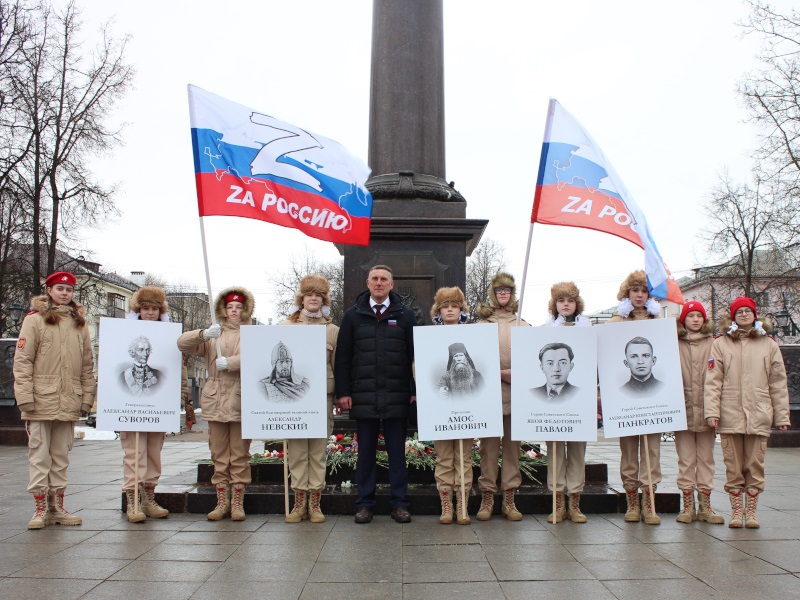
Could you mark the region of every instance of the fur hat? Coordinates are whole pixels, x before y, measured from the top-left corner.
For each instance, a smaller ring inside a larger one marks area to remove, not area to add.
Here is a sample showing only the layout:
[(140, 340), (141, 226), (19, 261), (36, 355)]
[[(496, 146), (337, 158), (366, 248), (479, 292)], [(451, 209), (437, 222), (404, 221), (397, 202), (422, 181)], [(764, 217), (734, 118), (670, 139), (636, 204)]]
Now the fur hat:
[(436, 292), (433, 305), (430, 312), (432, 318), (438, 316), (441, 309), (445, 304), (456, 304), (462, 313), (468, 313), (469, 310), (464, 293), (458, 286), (453, 287), (442, 287)]
[(488, 304), (483, 304), (478, 307), (477, 312), (480, 318), (487, 318), (493, 314), (495, 310), (501, 308), (498, 302), (494, 291), (496, 287), (508, 287), (512, 289), (511, 298), (506, 306), (507, 309), (515, 313), (518, 307), (518, 301), (516, 295), (516, 287), (514, 278), (511, 274), (504, 272), (499, 272), (492, 278), (489, 290), (489, 300)]
[(311, 274), (301, 278), (299, 290), (295, 293), (294, 306), (292, 312), (298, 311), (302, 306), (302, 300), (305, 295), (315, 292), (322, 296), (323, 300), (323, 306), (330, 306), (330, 285), (327, 279), (321, 275)]
[(548, 305), (548, 311), (554, 318), (558, 318), (556, 303), (559, 298), (568, 298), (576, 300), (576, 309), (574, 315), (577, 316), (582, 314), (584, 309), (584, 303), (580, 295), (580, 292), (574, 282), (561, 282), (554, 284), (551, 288), (551, 298)]
[(235, 292), (244, 296), (244, 308), (240, 323), (250, 325), (255, 306), (255, 301), (253, 295), (249, 291), (242, 287), (230, 287), (221, 291), (216, 298), (214, 307), (217, 320), (221, 322), (227, 322), (226, 305), (225, 299), (231, 294)]
[(638, 270), (630, 273), (622, 283), (620, 286), (617, 298), (618, 302), (629, 297), (630, 289), (634, 287), (642, 287), (648, 290), (647, 278), (645, 272), (642, 270)]
[(130, 307), (132, 312), (139, 313), (143, 305), (158, 307), (162, 314), (168, 313), (168, 305), (165, 292), (160, 287), (152, 286), (144, 286), (134, 293), (130, 301)]

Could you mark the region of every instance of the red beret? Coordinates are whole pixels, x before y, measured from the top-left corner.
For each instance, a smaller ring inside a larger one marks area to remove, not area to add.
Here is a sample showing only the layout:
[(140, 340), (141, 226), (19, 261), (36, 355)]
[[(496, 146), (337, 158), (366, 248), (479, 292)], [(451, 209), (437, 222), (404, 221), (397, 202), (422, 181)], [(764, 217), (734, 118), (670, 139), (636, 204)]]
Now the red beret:
[(62, 284), (69, 285), (75, 288), (76, 282), (76, 277), (72, 273), (66, 272), (55, 272), (47, 277), (45, 281), (45, 286), (53, 286), (57, 284)]
[(230, 292), (225, 298), (225, 304), (230, 302), (235, 301), (239, 302), (243, 304), (245, 303), (245, 296), (238, 292)]
[(757, 318), (756, 304), (752, 298), (740, 296), (733, 301), (730, 307), (730, 315), (732, 320), (735, 320), (735, 314), (738, 309), (745, 307), (750, 307)]
[(707, 315), (703, 304), (697, 301), (691, 301), (684, 304), (680, 315), (679, 320), (682, 324), (685, 324), (685, 320), (687, 316), (690, 312), (697, 311), (701, 313), (703, 317), (704, 322), (707, 321)]

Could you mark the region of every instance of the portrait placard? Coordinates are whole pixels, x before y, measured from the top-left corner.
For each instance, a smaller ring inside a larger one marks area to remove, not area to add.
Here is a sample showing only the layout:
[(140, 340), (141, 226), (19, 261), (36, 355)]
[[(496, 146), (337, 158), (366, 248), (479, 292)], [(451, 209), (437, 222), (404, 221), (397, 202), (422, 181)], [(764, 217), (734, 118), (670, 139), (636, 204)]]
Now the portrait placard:
[(511, 330), (512, 351), (511, 414), (512, 439), (523, 441), (597, 441), (597, 352), (596, 335), (593, 327), (518, 327)]
[(686, 430), (686, 418), (683, 388), (675, 320), (670, 319), (652, 319), (608, 324), (598, 327), (598, 367), (605, 438)]
[(166, 322), (102, 317), (99, 324), (100, 351), (98, 360), (97, 429), (108, 431), (180, 432), (182, 366), (182, 356), (177, 346), (177, 340), (183, 330), (181, 324)]
[(498, 332), (496, 324), (474, 324), (470, 325), (414, 327), (414, 344), (419, 438), (426, 440), (443, 440), (502, 436), (502, 408)]
[(249, 439), (314, 439), (327, 437), (327, 408), (326, 327), (322, 326), (248, 326), (240, 328), (242, 411), (242, 436)]

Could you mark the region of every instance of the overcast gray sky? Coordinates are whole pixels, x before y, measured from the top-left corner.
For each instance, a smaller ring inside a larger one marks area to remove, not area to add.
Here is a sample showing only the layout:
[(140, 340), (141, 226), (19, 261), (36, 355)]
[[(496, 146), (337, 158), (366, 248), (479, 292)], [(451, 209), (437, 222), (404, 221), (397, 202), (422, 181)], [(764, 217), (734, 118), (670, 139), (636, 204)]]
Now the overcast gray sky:
[[(468, 201), (467, 216), (491, 220), (485, 235), (505, 244), (512, 271), (520, 281), (548, 99), (555, 96), (583, 125), (602, 148), (644, 212), (663, 257), (676, 276), (685, 275), (706, 257), (697, 233), (703, 223), (700, 204), (725, 166), (738, 178), (747, 178), (756, 137), (734, 88), (745, 71), (756, 66), (757, 39), (743, 38), (737, 24), (746, 8), (737, 0), (675, 0), (669, 3), (581, 0), (558, 2), (444, 0), (447, 176)], [(111, 3), (104, 0), (80, 0), (89, 37), (103, 21), (115, 17), (114, 32), (132, 34), (127, 59), (137, 67), (136, 86), (111, 117), (127, 124), (125, 146), (96, 162), (96, 172), (105, 182), (119, 182), (122, 219), (86, 236), (97, 261), (123, 275), (138, 269), (205, 288), (193, 169), (186, 85), (190, 83), (337, 141), (367, 162), (371, 0), (282, 2), (182, 0)], [(523, 317), (535, 325), (544, 320), (550, 284), (570, 278), (580, 286), (588, 312), (614, 305), (618, 284), (630, 270), (644, 267), (643, 252), (630, 243), (592, 231), (540, 225), (535, 226)], [(256, 294), (260, 319), (275, 317), (266, 274), (284, 266), (288, 256), (310, 250), (322, 258), (336, 258), (336, 248), (291, 230), (244, 219), (213, 217), (205, 220), (214, 293), (231, 284), (245, 285)], [(773, 3), (785, 9), (788, 0)]]

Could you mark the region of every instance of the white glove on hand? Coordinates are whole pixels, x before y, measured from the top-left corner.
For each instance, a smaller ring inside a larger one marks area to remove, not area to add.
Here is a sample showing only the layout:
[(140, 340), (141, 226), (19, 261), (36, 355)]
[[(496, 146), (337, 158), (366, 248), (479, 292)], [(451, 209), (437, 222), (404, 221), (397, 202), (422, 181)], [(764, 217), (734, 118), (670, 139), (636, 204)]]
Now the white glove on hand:
[(224, 371), (228, 369), (228, 359), (225, 357), (221, 357), (216, 359), (216, 369), (219, 371)]
[(221, 334), (221, 326), (218, 324), (214, 324), (208, 328), (203, 331), (203, 338), (206, 340), (212, 339), (219, 338)]

